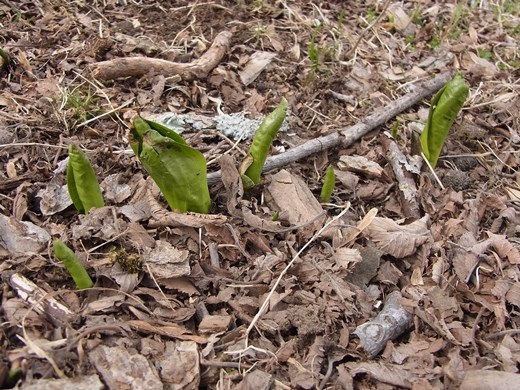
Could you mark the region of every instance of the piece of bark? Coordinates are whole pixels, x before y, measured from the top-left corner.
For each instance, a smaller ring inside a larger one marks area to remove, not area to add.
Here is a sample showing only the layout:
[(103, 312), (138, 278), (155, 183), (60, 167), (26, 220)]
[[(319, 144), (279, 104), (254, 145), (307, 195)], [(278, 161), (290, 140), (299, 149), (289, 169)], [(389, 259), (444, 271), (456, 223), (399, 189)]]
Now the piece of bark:
[(9, 281), (11, 286), (16, 292), (18, 296), (31, 305), (35, 312), (41, 315), (45, 315), (47, 319), (57, 326), (63, 326), (73, 321), (76, 317), (75, 313), (66, 306), (55, 299), (52, 294), (39, 287), (34, 283), (20, 274), (16, 273), (11, 276)]
[(102, 377), (104, 382), (108, 388), (115, 389), (143, 389), (158, 390), (163, 388), (159, 374), (155, 366), (144, 356), (128, 348), (120, 346), (111, 347), (101, 344), (89, 352), (88, 357), (91, 363)]
[(100, 62), (91, 65), (90, 68), (93, 77), (99, 80), (108, 80), (126, 77), (140, 77), (145, 75), (152, 71), (158, 75), (168, 76), (179, 75), (184, 80), (190, 80), (203, 78), (207, 76), (211, 70), (219, 64), (226, 52), (229, 46), (231, 36), (231, 32), (227, 31), (223, 31), (217, 35), (209, 49), (199, 58), (189, 63), (178, 63), (156, 58), (140, 57), (117, 58), (112, 60)]
[(203, 214), (191, 212), (183, 213), (172, 212), (164, 208), (154, 196), (155, 189), (153, 187), (156, 185), (149, 180), (146, 180), (146, 188), (143, 189), (143, 199), (146, 203), (147, 207), (150, 211), (152, 218), (149, 220), (148, 227), (189, 227), (200, 228), (209, 224), (221, 225), (227, 222), (227, 217), (220, 214)]
[(402, 297), (400, 291), (395, 291), (388, 295), (384, 308), (376, 317), (365, 323), (358, 326), (353, 333), (359, 337), (362, 346), (372, 359), (386, 346), (387, 341), (395, 339), (407, 330), (411, 326), (413, 316), (400, 305), (399, 301)]
[[(433, 79), (424, 82), (416, 86), (413, 91), (390, 103), (373, 114), (368, 116), (358, 123), (325, 136), (312, 139), (283, 153), (268, 158), (263, 168), (263, 173), (271, 170), (282, 167), (316, 153), (338, 146), (349, 146), (371, 131), (375, 129), (405, 110), (438, 91), (452, 77), (452, 73), (448, 72), (439, 75)], [(208, 174), (208, 183), (213, 184), (220, 179), (220, 171)]]
[(323, 225), (323, 222), (326, 218), (319, 202), (302, 179), (286, 170), (281, 170), (273, 176), (265, 192), (265, 199), (266, 203), (271, 209), (279, 212), (280, 216), (288, 220), (291, 225), (296, 226), (309, 223), (307, 229), (307, 233), (311, 235)]
[(213, 334), (221, 332), (225, 332), (230, 326), (233, 320), (231, 316), (227, 315), (208, 315), (203, 318), (198, 327), (198, 331), (204, 334)]
[(410, 218), (419, 219), (421, 216), (419, 205), (417, 198), (417, 189), (413, 175), (411, 170), (418, 169), (418, 173), (420, 173), (420, 167), (416, 167), (412, 166), (394, 141), (384, 136), (383, 141), (384, 148), (385, 146), (387, 158), (391, 165), (398, 184), (400, 203), (405, 217)]

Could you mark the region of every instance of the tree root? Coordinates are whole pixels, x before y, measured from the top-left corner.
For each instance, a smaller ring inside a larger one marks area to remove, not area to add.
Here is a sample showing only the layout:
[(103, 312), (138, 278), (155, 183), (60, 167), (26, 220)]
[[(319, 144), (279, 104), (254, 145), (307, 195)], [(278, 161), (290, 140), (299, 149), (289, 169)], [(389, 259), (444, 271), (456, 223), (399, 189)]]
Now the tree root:
[(140, 77), (145, 75), (152, 71), (156, 74), (167, 76), (179, 75), (184, 80), (190, 80), (203, 78), (207, 76), (211, 70), (219, 64), (226, 52), (229, 46), (231, 36), (231, 32), (227, 31), (223, 31), (217, 35), (209, 49), (199, 58), (189, 63), (178, 63), (156, 58), (140, 57), (117, 58), (112, 60), (100, 62), (94, 64), (90, 66), (90, 70), (93, 77), (103, 81), (126, 77)]

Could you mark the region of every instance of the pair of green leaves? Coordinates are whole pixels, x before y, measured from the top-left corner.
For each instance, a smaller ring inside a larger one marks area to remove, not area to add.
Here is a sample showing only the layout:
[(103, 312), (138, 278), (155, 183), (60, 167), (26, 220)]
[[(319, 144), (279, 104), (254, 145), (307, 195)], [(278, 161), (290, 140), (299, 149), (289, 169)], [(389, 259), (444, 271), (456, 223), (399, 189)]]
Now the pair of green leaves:
[(447, 83), (435, 96), (432, 101), (429, 112), (428, 120), (420, 137), (421, 145), (424, 154), (434, 169), (437, 165), (438, 159), (448, 133), (469, 94), (469, 87), (461, 75), (457, 74), (454, 78)]
[(189, 146), (181, 136), (165, 126), (142, 118), (135, 118), (130, 136), (130, 145), (134, 152), (141, 162), (144, 168), (156, 183), (164, 196), (171, 209), (181, 212), (191, 211), (201, 213), (208, 213), (211, 203), (207, 179), (206, 161), (202, 153)]

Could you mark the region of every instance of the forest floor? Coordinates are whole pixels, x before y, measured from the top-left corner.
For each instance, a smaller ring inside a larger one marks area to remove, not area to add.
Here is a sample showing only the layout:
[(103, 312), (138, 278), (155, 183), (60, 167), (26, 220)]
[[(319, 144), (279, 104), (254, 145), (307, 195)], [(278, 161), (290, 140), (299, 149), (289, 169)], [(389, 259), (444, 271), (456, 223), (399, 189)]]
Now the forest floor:
[[(229, 1), (0, 0), (0, 89), (0, 267), (1, 275), (0, 388), (177, 389), (290, 389), (381, 389), (520, 388), (520, 173), (520, 91), (520, 4), (515, 0), (318, 2), (282, 0)], [(174, 213), (129, 146), (131, 122), (138, 114), (153, 119), (177, 118), (186, 142), (204, 154), (210, 179), (211, 209), (208, 215)], [(433, 171), (422, 161), (417, 143), (434, 94), (458, 71), (469, 85), (469, 95), (446, 140), (439, 162)], [(284, 97), (289, 102), (286, 123), (271, 148), (268, 169), (259, 185), (244, 192), (237, 168), (246, 156), (251, 140), (241, 131), (257, 128), (248, 121), (270, 113)], [(69, 144), (75, 144), (88, 155), (101, 185), (105, 206), (79, 215), (67, 192), (66, 175)], [(76, 252), (95, 285), (81, 291), (53, 252), (53, 240), (60, 239)], [(331, 200), (319, 202), (326, 167), (332, 166), (336, 175)], [(313, 144), (310, 152), (290, 154)]]

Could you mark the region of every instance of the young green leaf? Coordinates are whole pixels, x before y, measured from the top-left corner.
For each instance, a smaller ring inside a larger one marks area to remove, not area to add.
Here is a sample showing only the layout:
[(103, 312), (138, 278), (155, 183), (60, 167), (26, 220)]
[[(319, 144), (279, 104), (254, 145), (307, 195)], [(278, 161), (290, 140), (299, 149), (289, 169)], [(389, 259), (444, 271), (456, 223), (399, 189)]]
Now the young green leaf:
[(324, 175), (324, 180), (320, 195), (320, 201), (323, 203), (329, 203), (331, 199), (332, 193), (335, 187), (335, 174), (332, 165), (329, 165), (326, 170), (325, 177)]
[(279, 130), (285, 118), (288, 105), (287, 99), (283, 98), (275, 110), (265, 117), (256, 132), (249, 150), (248, 155), (242, 164), (241, 169), (241, 174), (247, 178), (244, 182), (244, 186), (248, 188), (259, 183), (261, 177), (261, 173), (266, 160), (269, 149)]
[(450, 81), (436, 94), (431, 103), (428, 119), (420, 138), (423, 152), (433, 168), (436, 166), (441, 151), (450, 129), (468, 96), (469, 88), (462, 75), (458, 74)]
[(156, 183), (172, 209), (181, 212), (191, 211), (201, 213), (208, 213), (211, 203), (207, 181), (206, 161), (202, 153), (187, 145), (180, 135), (154, 122), (145, 120), (138, 117), (134, 122), (131, 132), (130, 145), (148, 173)]
[(79, 149), (76, 145), (72, 144), (69, 147), (69, 161), (67, 169), (67, 185), (70, 196), (76, 209), (81, 213), (87, 213), (93, 207), (104, 207), (104, 201), (96, 175), (89, 161), (84, 152)]
[(53, 242), (54, 252), (54, 256), (61, 261), (62, 261), (67, 270), (72, 277), (78, 289), (84, 289), (92, 287), (93, 283), (91, 279), (86, 270), (79, 259), (71, 249), (61, 240), (58, 239)]

